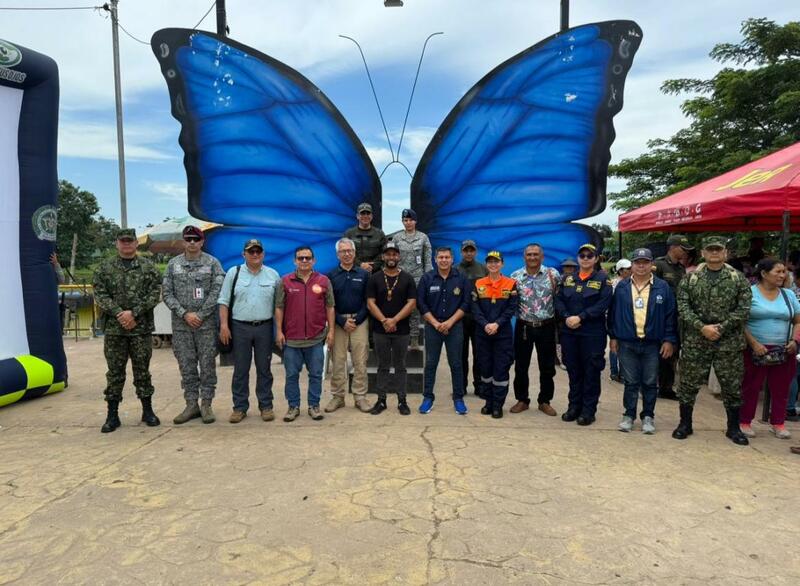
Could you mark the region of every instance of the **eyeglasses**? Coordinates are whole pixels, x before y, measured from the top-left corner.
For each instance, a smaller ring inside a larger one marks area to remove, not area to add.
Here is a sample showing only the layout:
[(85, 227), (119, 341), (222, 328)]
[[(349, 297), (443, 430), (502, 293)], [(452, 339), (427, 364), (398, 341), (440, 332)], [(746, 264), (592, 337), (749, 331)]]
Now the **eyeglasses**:
[(308, 262), (312, 260), (314, 258), (311, 256), (296, 256), (296, 260), (300, 262)]
[(195, 243), (199, 242), (203, 239), (197, 236), (188, 236), (183, 238), (184, 241), (190, 243)]
[(263, 253), (263, 249), (259, 248), (252, 248), (245, 251), (249, 254), (254, 255), (259, 255)]
[(580, 259), (593, 259), (595, 258), (595, 254), (591, 253), (583, 253), (578, 255)]
[(359, 212), (359, 215), (363, 216), (366, 215), (372, 215), (372, 212), (368, 211), (363, 211)]
[(352, 249), (340, 249), (338, 252), (342, 254), (354, 254), (354, 250)]
[(125, 238), (118, 238), (118, 240), (119, 242), (129, 244), (134, 242), (135, 241), (133, 238), (127, 237), (123, 237)]

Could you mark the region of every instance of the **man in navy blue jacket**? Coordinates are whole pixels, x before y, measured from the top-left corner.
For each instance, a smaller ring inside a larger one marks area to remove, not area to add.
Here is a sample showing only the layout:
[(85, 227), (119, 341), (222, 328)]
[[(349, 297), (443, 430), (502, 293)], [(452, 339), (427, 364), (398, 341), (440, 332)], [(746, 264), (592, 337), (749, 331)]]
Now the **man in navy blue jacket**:
[(617, 284), (608, 314), (608, 326), (611, 350), (618, 352), (624, 387), (623, 403), (625, 411), (617, 429), (624, 432), (632, 431), (635, 419), (639, 393), (641, 389), (643, 406), (641, 414), (643, 434), (655, 433), (654, 410), (658, 394), (658, 380), (659, 358), (667, 359), (673, 354), (677, 339), (677, 310), (675, 298), (667, 282), (655, 276), (652, 271), (653, 255), (649, 249), (641, 248), (634, 251), (632, 258), (632, 275)]

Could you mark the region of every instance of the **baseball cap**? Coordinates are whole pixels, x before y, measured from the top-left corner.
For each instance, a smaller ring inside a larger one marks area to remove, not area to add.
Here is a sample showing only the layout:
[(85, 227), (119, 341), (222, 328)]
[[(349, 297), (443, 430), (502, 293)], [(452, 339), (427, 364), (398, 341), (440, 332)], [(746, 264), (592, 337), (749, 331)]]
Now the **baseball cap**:
[(135, 228), (123, 228), (118, 231), (116, 237), (117, 240), (130, 238), (135, 239), (137, 238)]
[(360, 213), (363, 211), (367, 211), (371, 213), (373, 212), (373, 208), (372, 208), (371, 204), (365, 202), (360, 204), (357, 207), (357, 212)]
[(586, 249), (590, 250), (595, 253), (597, 252), (596, 246), (590, 243), (585, 243), (578, 248), (578, 253), (582, 250)]
[(571, 257), (566, 257), (560, 264), (561, 267), (577, 267), (579, 266), (577, 262)]
[(263, 250), (264, 248), (260, 240), (256, 239), (249, 239), (245, 244), (243, 250), (246, 251), (250, 249), (255, 247), (259, 247)]
[(717, 235), (707, 236), (708, 237), (703, 238), (702, 243), (703, 249), (716, 246), (726, 248), (727, 244), (726, 238)]
[(204, 237), (202, 230), (196, 226), (192, 225), (188, 225), (183, 229), (182, 234), (183, 237), (188, 236), (196, 236), (203, 239)]
[(477, 250), (477, 246), (475, 241), (470, 239), (469, 239), (462, 241), (461, 248), (461, 250), (471, 247)]
[(679, 234), (672, 234), (667, 240), (667, 245), (678, 245), (685, 250), (693, 250), (694, 248), (690, 243), (687, 237), (683, 235)]
[(615, 268), (618, 273), (620, 270), (629, 269), (633, 266), (630, 260), (626, 259), (621, 259), (616, 263)]
[(400, 250), (398, 246), (394, 241), (390, 240), (384, 244), (383, 248), (383, 252), (388, 252), (386, 251), (392, 250), (397, 251), (399, 254)]
[(495, 259), (500, 261), (503, 262), (503, 258), (501, 252), (496, 250), (492, 250), (487, 253), (485, 260), (487, 262), (491, 259)]
[(630, 257), (632, 261), (640, 260), (644, 260), (653, 261), (653, 255), (651, 251), (647, 248), (637, 248)]
[(404, 209), (402, 212), (402, 216), (400, 217), (404, 218), (402, 219), (409, 218), (415, 221), (417, 220), (417, 216), (416, 212), (412, 209)]

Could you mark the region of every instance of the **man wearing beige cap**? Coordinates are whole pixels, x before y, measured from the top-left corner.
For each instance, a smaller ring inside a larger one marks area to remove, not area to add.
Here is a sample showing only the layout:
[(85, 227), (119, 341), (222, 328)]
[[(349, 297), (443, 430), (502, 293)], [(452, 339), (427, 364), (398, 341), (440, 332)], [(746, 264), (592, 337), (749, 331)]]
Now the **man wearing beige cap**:
[(381, 256), (383, 247), (386, 241), (386, 237), (383, 231), (372, 224), (373, 218), (373, 209), (371, 204), (365, 202), (357, 205), (357, 216), (358, 224), (345, 232), (344, 237), (354, 241), (356, 252), (355, 264), (370, 273), (377, 272), (382, 266)]

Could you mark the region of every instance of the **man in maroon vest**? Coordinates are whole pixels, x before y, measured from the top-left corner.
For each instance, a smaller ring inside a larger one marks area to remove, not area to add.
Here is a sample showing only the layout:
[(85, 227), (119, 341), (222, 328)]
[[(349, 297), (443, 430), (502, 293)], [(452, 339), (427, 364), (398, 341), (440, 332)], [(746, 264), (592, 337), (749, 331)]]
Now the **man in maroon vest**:
[(283, 350), (283, 361), (286, 372), (285, 393), (289, 406), (284, 422), (294, 421), (300, 414), (300, 399), (299, 374), (305, 363), (309, 376), (308, 399), (308, 415), (316, 421), (324, 418), (319, 407), (322, 391), (322, 376), (324, 360), (324, 344), (330, 349), (333, 345), (335, 316), (333, 291), (329, 279), (324, 275), (313, 270), (315, 260), (313, 250), (307, 246), (300, 246), (295, 251), (295, 261), (296, 271), (283, 277), (276, 293), (276, 306), (274, 315), (276, 327), (276, 342)]

